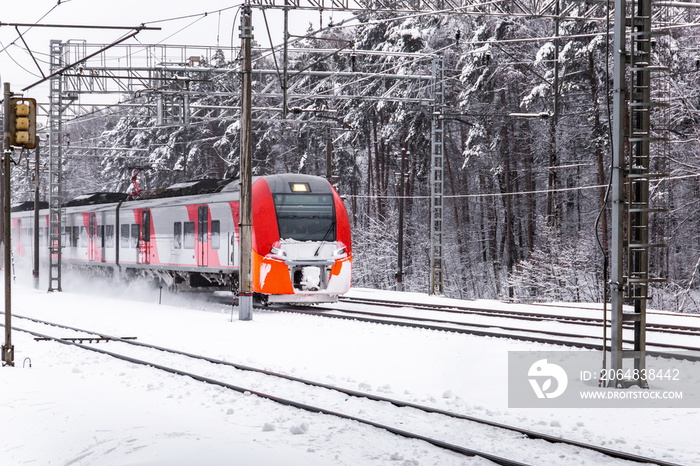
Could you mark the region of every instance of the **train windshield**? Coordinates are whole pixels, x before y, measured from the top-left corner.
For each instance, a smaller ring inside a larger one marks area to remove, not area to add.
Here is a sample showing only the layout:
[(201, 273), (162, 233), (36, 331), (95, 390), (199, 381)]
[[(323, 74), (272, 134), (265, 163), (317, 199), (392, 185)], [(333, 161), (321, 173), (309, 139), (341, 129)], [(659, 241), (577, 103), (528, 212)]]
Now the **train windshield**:
[(336, 236), (336, 230), (333, 198), (331, 194), (273, 194), (281, 240), (290, 239), (300, 241), (334, 241)]

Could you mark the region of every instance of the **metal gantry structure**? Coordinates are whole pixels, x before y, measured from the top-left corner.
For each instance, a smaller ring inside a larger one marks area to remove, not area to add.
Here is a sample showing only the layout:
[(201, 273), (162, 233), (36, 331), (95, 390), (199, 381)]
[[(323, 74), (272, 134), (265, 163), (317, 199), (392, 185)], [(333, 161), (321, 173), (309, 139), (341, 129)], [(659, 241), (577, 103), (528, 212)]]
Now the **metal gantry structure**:
[[(80, 97), (85, 94), (135, 96), (150, 89), (157, 94), (157, 108), (153, 110), (161, 122), (170, 122), (178, 111), (173, 109), (172, 96), (178, 89), (175, 85), (189, 82), (177, 80), (193, 68), (183, 54), (191, 53), (193, 48), (161, 46), (143, 46), (121, 45), (127, 66), (109, 64), (104, 54), (94, 54), (95, 50), (105, 49), (104, 45), (91, 46), (83, 42), (64, 42), (54, 39), (50, 43), (50, 90), (48, 116), (48, 140), (49, 144), (48, 171), (48, 194), (49, 214), (48, 237), (49, 261), (49, 280), (48, 291), (62, 291), (62, 222), (65, 187), (63, 174), (64, 158), (67, 148), (64, 142), (65, 121), (100, 110), (112, 108), (115, 104), (83, 104)], [(202, 58), (203, 48), (196, 48), (197, 57)], [(140, 151), (144, 149), (123, 148), (127, 151)], [(179, 113), (188, 114), (184, 109)]]
[(250, 4), (261, 9), (272, 9), (352, 12), (360, 15), (370, 13), (404, 13), (449, 14), (485, 16), (574, 19), (601, 19), (597, 16), (600, 12), (599, 6), (594, 2), (582, 5), (580, 10), (575, 16), (568, 11), (561, 14), (555, 14), (552, 1), (545, 2), (537, 0), (515, 0), (507, 2), (497, 2), (478, 0), (250, 0)]

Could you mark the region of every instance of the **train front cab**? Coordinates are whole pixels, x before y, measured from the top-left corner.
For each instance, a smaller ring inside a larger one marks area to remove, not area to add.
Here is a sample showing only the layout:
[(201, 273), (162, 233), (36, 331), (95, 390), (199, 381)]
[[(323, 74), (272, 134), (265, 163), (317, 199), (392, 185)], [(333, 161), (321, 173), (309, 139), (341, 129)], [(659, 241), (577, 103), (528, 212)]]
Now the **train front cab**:
[(337, 301), (338, 295), (346, 293), (350, 289), (352, 256), (350, 226), (346, 210), (338, 194), (326, 180), (308, 175), (273, 175), (258, 179), (253, 186), (253, 291), (266, 295), (269, 303), (280, 302), (313, 303)]

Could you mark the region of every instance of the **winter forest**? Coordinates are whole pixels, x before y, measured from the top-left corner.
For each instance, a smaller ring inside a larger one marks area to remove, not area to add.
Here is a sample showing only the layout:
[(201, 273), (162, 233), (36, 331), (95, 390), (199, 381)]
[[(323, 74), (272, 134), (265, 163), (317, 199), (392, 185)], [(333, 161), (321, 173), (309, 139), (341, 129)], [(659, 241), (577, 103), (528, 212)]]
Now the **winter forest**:
[[(520, 301), (601, 301), (603, 297), (603, 251), (609, 248), (610, 227), (609, 204), (603, 206), (611, 165), (612, 31), (606, 21), (455, 15), (406, 15), (379, 13), (359, 16), (352, 27), (326, 27), (289, 45), (289, 115), (282, 119), (280, 109), (280, 75), (260, 70), (280, 70), (280, 52), (256, 47), (253, 65), (253, 175), (295, 172), (328, 176), (343, 197), (352, 219), (354, 247), (354, 286), (394, 290), (397, 272), (400, 201), (404, 198), (404, 287), (407, 291), (428, 292), (431, 108), (425, 101), (430, 82), (417, 77), (434, 75), (432, 56), (440, 55), (444, 63), (444, 233), (445, 295), (462, 298), (492, 298)], [(130, 105), (65, 121), (63, 127), (69, 144), (115, 148), (96, 157), (65, 157), (66, 200), (85, 192), (103, 191), (130, 192), (136, 171), (141, 189), (151, 190), (188, 180), (239, 176), (240, 62), (222, 52), (200, 66), (211, 69), (186, 82), (189, 102), (187, 123), (159, 120), (153, 105), (155, 94), (127, 95)], [(652, 183), (652, 205), (669, 210), (651, 218), (654, 238), (669, 245), (653, 251), (651, 273), (668, 281), (654, 285), (650, 308), (700, 313), (700, 241), (698, 133), (700, 96), (700, 40), (694, 28), (667, 28), (654, 37), (654, 62), (664, 69), (654, 74), (652, 94), (660, 104), (652, 116), (653, 131), (665, 140), (654, 145), (655, 170), (669, 175)], [(31, 199), (32, 183), (29, 171), (20, 165), (14, 169), (15, 202)], [(561, 9), (576, 17), (584, 2), (561, 1)], [(266, 31), (256, 31), (256, 43), (261, 43)], [(601, 2), (598, 18), (607, 15)]]

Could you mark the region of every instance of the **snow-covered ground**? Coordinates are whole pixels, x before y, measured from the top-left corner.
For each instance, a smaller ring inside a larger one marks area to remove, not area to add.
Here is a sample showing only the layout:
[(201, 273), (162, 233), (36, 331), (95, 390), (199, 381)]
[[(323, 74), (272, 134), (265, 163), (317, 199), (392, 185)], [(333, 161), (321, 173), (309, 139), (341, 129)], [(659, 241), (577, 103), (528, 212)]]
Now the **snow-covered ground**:
[[(160, 306), (158, 291), (134, 284), (125, 289), (67, 282), (62, 293), (48, 293), (17, 284), (13, 290), (13, 312), (121, 336), (135, 336), (142, 341), (346, 387), (429, 405), (625, 451), (687, 465), (700, 463), (696, 429), (700, 408), (603, 409), (516, 409), (508, 407), (508, 350), (552, 350), (544, 345), (423, 330), (256, 310), (252, 322), (240, 322), (231, 307), (164, 293)], [(419, 465), (488, 464), (486, 460), (465, 458), (418, 441), (407, 440), (377, 429), (325, 415), (304, 412), (250, 395), (244, 395), (52, 342), (37, 342), (25, 333), (13, 332), (16, 368), (0, 367), (0, 465), (192, 465)], [(561, 447), (533, 441), (531, 449), (514, 451), (508, 444), (493, 444), (491, 453), (534, 464), (543, 464), (541, 453)], [(563, 448), (559, 464), (591, 464), (593, 456), (566, 454)], [(455, 442), (469, 447), (473, 432), (455, 432)], [(683, 363), (684, 371), (700, 373), (700, 363)], [(426, 415), (424, 428), (430, 430), (430, 416)], [(282, 393), (292, 399), (299, 394)]]

